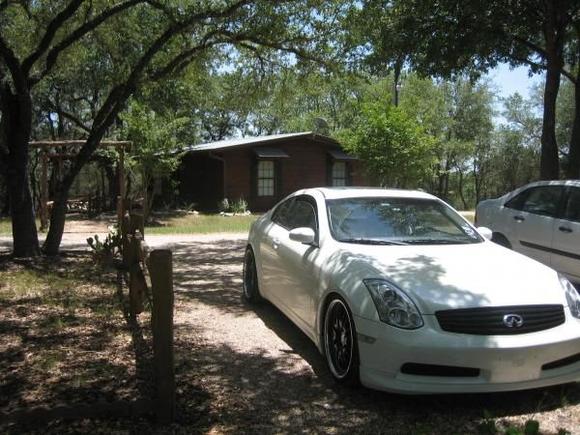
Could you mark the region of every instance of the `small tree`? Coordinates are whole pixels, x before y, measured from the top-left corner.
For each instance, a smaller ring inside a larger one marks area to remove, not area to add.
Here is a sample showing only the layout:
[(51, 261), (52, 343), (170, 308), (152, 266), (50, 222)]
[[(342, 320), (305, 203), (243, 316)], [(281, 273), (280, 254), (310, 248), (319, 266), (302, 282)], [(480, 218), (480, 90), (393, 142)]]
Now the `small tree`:
[(432, 163), (434, 140), (424, 132), (422, 128), (410, 117), (400, 109), (380, 102), (362, 104), (360, 115), (351, 129), (343, 130), (340, 135), (342, 142), (347, 150), (360, 157), (366, 164), (371, 177), (382, 186), (407, 187), (417, 187)]
[(136, 101), (132, 101), (129, 110), (121, 117), (125, 123), (125, 132), (127, 139), (132, 141), (135, 145), (131, 153), (131, 162), (141, 176), (142, 187), (145, 201), (144, 206), (145, 219), (147, 219), (157, 193), (154, 187), (154, 181), (168, 179), (177, 168), (181, 155), (178, 151), (184, 145), (179, 142), (179, 131), (188, 124), (189, 119), (185, 117), (175, 118), (168, 115), (160, 115), (146, 106)]

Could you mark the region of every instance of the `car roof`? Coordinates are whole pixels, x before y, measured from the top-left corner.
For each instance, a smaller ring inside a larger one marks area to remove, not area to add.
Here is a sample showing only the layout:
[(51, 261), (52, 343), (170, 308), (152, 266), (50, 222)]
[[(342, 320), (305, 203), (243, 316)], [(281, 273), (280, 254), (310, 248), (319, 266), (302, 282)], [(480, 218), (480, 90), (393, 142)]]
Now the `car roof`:
[(528, 188), (542, 186), (576, 186), (580, 187), (580, 180), (570, 179), (572, 180), (546, 180), (529, 183), (507, 193), (502, 196), (502, 198), (511, 198), (515, 196), (521, 192), (528, 189)]
[(577, 180), (572, 179), (568, 180), (547, 180), (530, 183), (521, 187), (529, 187), (536, 186), (551, 185), (562, 186), (567, 185), (580, 186), (580, 180)]
[(435, 199), (437, 198), (430, 194), (416, 190), (392, 189), (387, 189), (363, 187), (319, 187), (321, 188), (306, 189), (300, 193), (310, 193), (313, 191), (319, 191), (327, 199), (353, 198), (360, 197), (387, 197), (410, 198)]

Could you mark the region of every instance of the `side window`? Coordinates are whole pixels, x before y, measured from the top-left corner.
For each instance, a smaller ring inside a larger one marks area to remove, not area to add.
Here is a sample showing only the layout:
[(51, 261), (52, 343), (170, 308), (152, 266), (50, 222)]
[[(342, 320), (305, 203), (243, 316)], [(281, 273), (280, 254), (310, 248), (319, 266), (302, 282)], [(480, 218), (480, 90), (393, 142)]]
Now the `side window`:
[(259, 160), (257, 167), (257, 194), (259, 197), (268, 196), (274, 196), (275, 192), (275, 165), (274, 161), (268, 160)]
[(316, 233), (317, 229), (317, 225), (316, 212), (315, 208), (309, 201), (305, 199), (299, 198), (294, 203), (290, 211), (290, 215), (291, 217), (289, 229), (299, 228), (300, 227), (307, 227), (313, 229)]
[(332, 165), (332, 187), (342, 187), (347, 185), (347, 167), (346, 162), (342, 161), (335, 161)]
[(294, 202), (294, 198), (291, 198), (279, 205), (274, 212), (272, 217), (272, 221), (281, 226), (287, 229), (290, 227), (291, 207)]
[(580, 222), (580, 188), (572, 187), (569, 192), (565, 207), (564, 212), (563, 218), (571, 221)]
[(504, 204), (504, 206), (510, 208), (518, 210), (522, 210), (523, 209), (523, 205), (528, 195), (532, 189), (527, 189), (514, 197)]
[(539, 187), (531, 188), (522, 206), (521, 210), (530, 213), (548, 216), (556, 216), (557, 214), (563, 189), (559, 186), (541, 186)]

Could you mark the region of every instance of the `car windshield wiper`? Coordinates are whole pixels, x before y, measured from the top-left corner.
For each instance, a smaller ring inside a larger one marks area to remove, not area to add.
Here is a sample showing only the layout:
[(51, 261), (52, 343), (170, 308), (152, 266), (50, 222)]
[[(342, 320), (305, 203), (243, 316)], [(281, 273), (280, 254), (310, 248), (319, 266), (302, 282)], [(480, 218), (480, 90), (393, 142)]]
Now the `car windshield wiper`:
[(376, 239), (354, 238), (349, 238), (345, 239), (340, 239), (339, 242), (350, 243), (364, 244), (373, 245), (407, 245), (408, 243), (400, 241), (392, 241)]
[(459, 240), (446, 239), (426, 238), (420, 239), (408, 239), (404, 241), (408, 244), (422, 244), (426, 245), (431, 244), (435, 245), (446, 244), (467, 244), (472, 243), (471, 241)]

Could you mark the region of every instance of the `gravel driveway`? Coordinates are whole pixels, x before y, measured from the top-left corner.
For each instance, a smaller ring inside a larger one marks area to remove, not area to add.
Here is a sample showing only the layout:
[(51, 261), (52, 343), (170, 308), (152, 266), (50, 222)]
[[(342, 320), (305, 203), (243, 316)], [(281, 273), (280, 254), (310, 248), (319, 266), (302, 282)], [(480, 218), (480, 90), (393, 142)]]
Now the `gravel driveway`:
[[(412, 397), (392, 395), (364, 389), (350, 389), (336, 385), (328, 374), (323, 359), (308, 338), (275, 308), (267, 303), (254, 307), (243, 303), (241, 297), (242, 260), (246, 237), (242, 235), (212, 235), (208, 236), (147, 236), (150, 247), (169, 246), (174, 252), (176, 372), (180, 406), (188, 408), (182, 415), (188, 415), (190, 421), (181, 421), (175, 432), (243, 433), (443, 433), (494, 433), (489, 429), (496, 427), (503, 433), (506, 427), (513, 425), (521, 428), (528, 419), (539, 420), (541, 433), (558, 433), (558, 429), (566, 429), (569, 433), (580, 434), (580, 384), (533, 391), (496, 394)], [(65, 239), (64, 247), (81, 247), (83, 239), (79, 236)]]
[(241, 266), (245, 243), (245, 236), (218, 235), (167, 239), (147, 238), (150, 245), (169, 242), (174, 254), (176, 301), (176, 334), (178, 383), (184, 391), (180, 394), (196, 398), (186, 403), (197, 409), (199, 419), (195, 424), (199, 429), (216, 432), (277, 432), (338, 433), (473, 433), (489, 427), (495, 421), (500, 430), (504, 425), (522, 425), (529, 419), (539, 420), (542, 433), (557, 433), (562, 427), (572, 433), (580, 433), (580, 384), (528, 392), (477, 395), (412, 397), (392, 395), (363, 389), (354, 390), (336, 385), (328, 374), (323, 360), (313, 343), (279, 311), (267, 302), (255, 308), (241, 301)]

